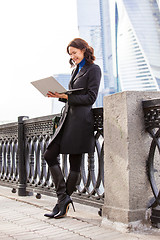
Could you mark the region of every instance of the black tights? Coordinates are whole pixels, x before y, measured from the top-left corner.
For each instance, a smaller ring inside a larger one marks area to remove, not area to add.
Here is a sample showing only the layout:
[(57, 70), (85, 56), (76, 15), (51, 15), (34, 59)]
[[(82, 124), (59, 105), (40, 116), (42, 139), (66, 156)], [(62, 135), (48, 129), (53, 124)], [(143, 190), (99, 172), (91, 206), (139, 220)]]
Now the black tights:
[[(56, 164), (59, 164), (59, 162), (57, 158), (60, 152), (60, 145), (58, 143), (54, 142), (55, 143), (52, 143), (46, 151), (45, 150), (44, 157), (45, 159), (49, 167), (50, 167)], [(80, 172), (80, 168), (81, 164), (82, 154), (71, 154), (69, 155), (70, 171), (79, 172)]]

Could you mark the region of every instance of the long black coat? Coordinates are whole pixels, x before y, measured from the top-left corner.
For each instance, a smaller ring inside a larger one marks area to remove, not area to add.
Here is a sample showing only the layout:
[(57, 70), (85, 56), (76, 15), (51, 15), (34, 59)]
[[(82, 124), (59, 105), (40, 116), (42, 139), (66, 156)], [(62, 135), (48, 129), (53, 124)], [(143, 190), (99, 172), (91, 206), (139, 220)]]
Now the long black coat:
[(98, 65), (94, 64), (89, 65), (85, 64), (77, 74), (78, 66), (75, 70), (72, 75), (69, 85), (69, 89), (84, 88), (83, 90), (77, 92), (73, 92), (68, 95), (68, 100), (65, 105), (65, 108), (62, 115), (59, 126), (56, 130), (51, 141), (52, 142), (54, 141), (57, 135), (61, 132), (62, 136), (60, 144), (60, 153), (75, 154), (87, 153), (94, 152), (95, 145), (94, 132), (94, 120), (92, 110), (92, 106), (96, 100), (99, 88), (101, 76), (101, 71)]

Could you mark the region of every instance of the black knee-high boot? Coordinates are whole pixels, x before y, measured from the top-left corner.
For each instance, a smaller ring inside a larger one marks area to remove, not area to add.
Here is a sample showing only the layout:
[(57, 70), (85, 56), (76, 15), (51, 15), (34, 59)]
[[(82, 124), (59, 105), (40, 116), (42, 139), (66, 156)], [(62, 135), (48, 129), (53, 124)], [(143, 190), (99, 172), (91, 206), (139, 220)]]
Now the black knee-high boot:
[(71, 199), (67, 193), (66, 192), (66, 185), (61, 169), (59, 165), (55, 165), (50, 167), (49, 168), (55, 185), (56, 191), (56, 193), (58, 198), (58, 202), (54, 208), (51, 214), (45, 214), (44, 216), (52, 218), (59, 218), (65, 216), (68, 210), (68, 207), (71, 202), (74, 209), (73, 203)]
[(66, 182), (66, 191), (69, 196), (71, 196), (74, 191), (76, 191), (76, 187), (80, 174), (79, 172), (71, 171), (70, 172)]

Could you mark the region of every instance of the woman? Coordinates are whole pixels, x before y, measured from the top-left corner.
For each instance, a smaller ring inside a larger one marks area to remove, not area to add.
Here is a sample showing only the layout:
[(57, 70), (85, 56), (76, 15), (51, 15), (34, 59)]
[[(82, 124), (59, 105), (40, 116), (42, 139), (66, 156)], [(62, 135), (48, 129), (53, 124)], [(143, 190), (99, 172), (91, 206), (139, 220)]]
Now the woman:
[[(76, 38), (71, 41), (67, 47), (67, 51), (70, 56), (70, 62), (71, 66), (76, 66), (72, 73), (71, 79), (69, 85), (69, 89), (82, 89), (68, 94), (61, 94), (48, 92), (48, 97), (59, 98), (60, 101), (66, 102), (64, 111), (60, 120), (59, 126), (56, 130), (50, 143), (44, 155), (44, 157), (48, 165), (55, 185), (58, 201), (51, 214), (45, 214), (46, 217), (55, 218), (59, 218), (65, 216), (68, 210), (69, 205), (71, 202), (74, 209), (73, 203), (70, 197), (75, 189), (77, 181), (79, 177), (81, 161), (83, 153), (90, 153), (94, 152), (95, 145), (94, 132), (94, 120), (92, 110), (92, 106), (96, 100), (100, 83), (101, 73), (99, 66), (93, 63), (95, 59), (93, 48), (89, 46), (87, 42), (80, 38)], [(60, 154), (69, 154), (70, 172), (67, 181), (65, 182), (57, 157)]]

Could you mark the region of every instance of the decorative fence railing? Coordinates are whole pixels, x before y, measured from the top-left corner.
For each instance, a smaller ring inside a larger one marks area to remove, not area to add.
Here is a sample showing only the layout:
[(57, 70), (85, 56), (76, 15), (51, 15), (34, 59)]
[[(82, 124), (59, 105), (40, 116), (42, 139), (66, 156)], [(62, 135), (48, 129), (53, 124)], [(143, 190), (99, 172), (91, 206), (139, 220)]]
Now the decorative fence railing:
[[(18, 189), (18, 193), (22, 196), (32, 192), (36, 192), (38, 197), (41, 193), (50, 195), (55, 194), (54, 185), (52, 181), (48, 167), (44, 159), (43, 154), (52, 136), (52, 121), (53, 115), (42, 117), (31, 119), (26, 118), (28, 117), (18, 117), (18, 123), (13, 123), (0, 125), (0, 185), (11, 186), (14, 190)], [(77, 192), (73, 194), (73, 198), (78, 201), (83, 202), (87, 204), (91, 203), (98, 207), (102, 206), (104, 197), (104, 175), (103, 152), (103, 108), (95, 108), (93, 111), (95, 119), (95, 140), (96, 138), (95, 152), (91, 154), (84, 154), (83, 157), (81, 167), (81, 178), (77, 187)], [(67, 178), (69, 172), (68, 155), (60, 155), (59, 159), (65, 178)]]
[(153, 99), (155, 100), (151, 100), (143, 101), (144, 118), (146, 131), (149, 133), (152, 138), (147, 164), (147, 170), (148, 176), (152, 190), (154, 197), (151, 199), (150, 206), (152, 210), (151, 213), (151, 219), (152, 225), (157, 227), (160, 228), (160, 99)]

